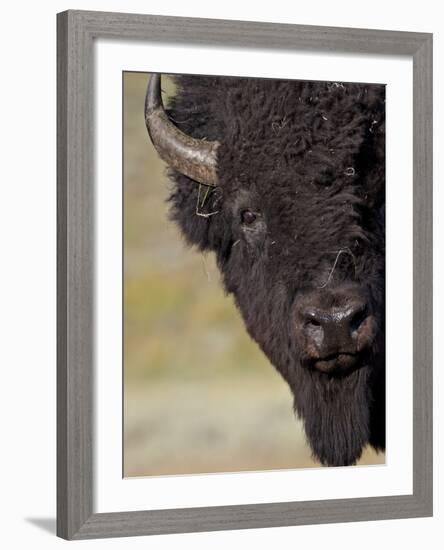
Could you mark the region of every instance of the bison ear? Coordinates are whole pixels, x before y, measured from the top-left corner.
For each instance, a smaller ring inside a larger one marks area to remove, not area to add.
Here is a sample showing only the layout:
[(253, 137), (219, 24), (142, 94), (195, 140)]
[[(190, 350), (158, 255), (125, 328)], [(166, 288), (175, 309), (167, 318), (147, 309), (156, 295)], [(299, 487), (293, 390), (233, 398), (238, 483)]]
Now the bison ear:
[(170, 206), (170, 218), (177, 223), (187, 243), (196, 246), (201, 250), (208, 250), (213, 249), (212, 243), (216, 231), (217, 219), (221, 212), (217, 209), (220, 207), (221, 189), (202, 185), (182, 174), (175, 171), (170, 171), (170, 176), (175, 185), (169, 198)]

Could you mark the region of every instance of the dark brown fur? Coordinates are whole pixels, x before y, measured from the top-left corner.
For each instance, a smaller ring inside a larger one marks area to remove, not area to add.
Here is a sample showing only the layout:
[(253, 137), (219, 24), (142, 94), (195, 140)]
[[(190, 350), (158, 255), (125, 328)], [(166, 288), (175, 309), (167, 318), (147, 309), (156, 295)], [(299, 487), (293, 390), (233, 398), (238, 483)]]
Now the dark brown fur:
[[(171, 173), (175, 186), (170, 198), (172, 217), (179, 225), (188, 242), (202, 250), (214, 250), (227, 292), (232, 293), (249, 333), (288, 383), (294, 395), (295, 410), (304, 422), (307, 438), (315, 456), (325, 465), (353, 465), (368, 442), (378, 450), (385, 448), (385, 434), (384, 257), (385, 155), (385, 86), (358, 84), (183, 76), (176, 79), (179, 90), (169, 114), (182, 131), (195, 137), (220, 141), (218, 160), (219, 187), (210, 193), (202, 208), (203, 213), (218, 212), (207, 218), (195, 215), (199, 184), (178, 173)], [(323, 373), (308, 367), (294, 337), (294, 300), (300, 294), (325, 284), (340, 249), (350, 251), (336, 266), (329, 284), (333, 286), (352, 280), (365, 292), (377, 325), (377, 335), (358, 367), (343, 376)], [(246, 209), (259, 213), (259, 220), (252, 228), (242, 225), (241, 216)]]

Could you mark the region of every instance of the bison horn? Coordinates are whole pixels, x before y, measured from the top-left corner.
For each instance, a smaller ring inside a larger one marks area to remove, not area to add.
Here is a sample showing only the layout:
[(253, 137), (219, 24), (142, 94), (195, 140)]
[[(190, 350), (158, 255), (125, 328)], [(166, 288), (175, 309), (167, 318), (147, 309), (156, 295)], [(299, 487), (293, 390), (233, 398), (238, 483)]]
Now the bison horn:
[(153, 144), (162, 159), (173, 168), (200, 183), (211, 186), (217, 186), (218, 181), (217, 174), (217, 150), (219, 145), (219, 141), (207, 141), (194, 138), (185, 134), (170, 121), (164, 109), (161, 94), (161, 74), (153, 74), (150, 79), (147, 90), (145, 104), (145, 118), (147, 129)]

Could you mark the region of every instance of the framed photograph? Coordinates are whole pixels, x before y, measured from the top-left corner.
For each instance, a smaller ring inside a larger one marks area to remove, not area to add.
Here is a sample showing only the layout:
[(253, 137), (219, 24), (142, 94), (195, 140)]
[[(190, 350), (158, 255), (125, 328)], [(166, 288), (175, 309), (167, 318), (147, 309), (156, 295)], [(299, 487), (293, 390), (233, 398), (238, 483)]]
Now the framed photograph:
[(76, 11), (58, 14), (58, 312), (57, 535), (73, 539), (235, 529), (432, 516), (432, 34)]

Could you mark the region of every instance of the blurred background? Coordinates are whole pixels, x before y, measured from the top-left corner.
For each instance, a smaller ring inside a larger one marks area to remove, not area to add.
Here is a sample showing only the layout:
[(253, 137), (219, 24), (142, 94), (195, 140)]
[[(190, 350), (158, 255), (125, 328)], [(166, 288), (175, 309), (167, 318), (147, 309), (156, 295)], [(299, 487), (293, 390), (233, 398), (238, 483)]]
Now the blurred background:
[[(231, 297), (224, 295), (212, 255), (206, 255), (186, 247), (177, 228), (169, 219), (166, 202), (171, 186), (166, 177), (166, 169), (149, 140), (142, 111), (149, 74), (125, 72), (123, 76), (124, 108), (124, 466), (124, 477), (310, 467), (320, 466), (311, 457), (300, 422), (294, 417), (291, 392), (284, 381), (247, 334)], [(384, 455), (367, 450), (359, 464), (384, 464)], [(164, 103), (174, 92), (174, 83), (169, 77), (162, 77)]]

